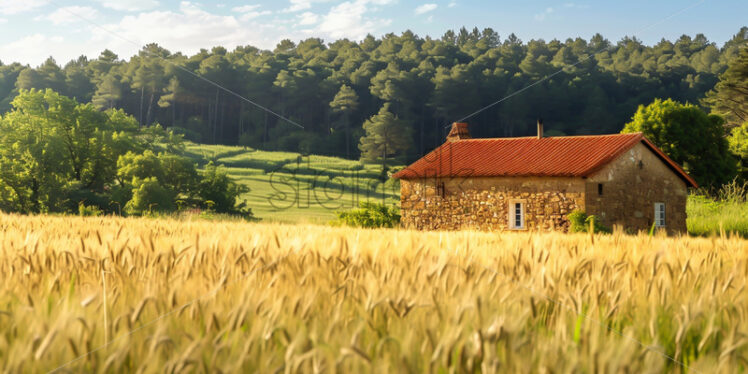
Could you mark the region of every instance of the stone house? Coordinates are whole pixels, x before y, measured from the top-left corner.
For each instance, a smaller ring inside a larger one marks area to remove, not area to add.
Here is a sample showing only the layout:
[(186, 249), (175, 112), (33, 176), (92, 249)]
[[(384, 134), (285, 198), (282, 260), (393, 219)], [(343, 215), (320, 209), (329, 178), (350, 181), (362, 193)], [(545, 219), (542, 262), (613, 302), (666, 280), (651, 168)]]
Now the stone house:
[(465, 228), (488, 230), (549, 230), (568, 231), (569, 223), (567, 216), (573, 209), (596, 215), (607, 227), (621, 226), (628, 231), (649, 230), (653, 224), (671, 233), (686, 232), (686, 209), (687, 189), (698, 185), (686, 172), (640, 133), (586, 136), (543, 137), (542, 122), (538, 121), (537, 137), (472, 139), (466, 123), (454, 123), (445, 143), (392, 177), (400, 179), (402, 225), (407, 228), (435, 230), (455, 230)]

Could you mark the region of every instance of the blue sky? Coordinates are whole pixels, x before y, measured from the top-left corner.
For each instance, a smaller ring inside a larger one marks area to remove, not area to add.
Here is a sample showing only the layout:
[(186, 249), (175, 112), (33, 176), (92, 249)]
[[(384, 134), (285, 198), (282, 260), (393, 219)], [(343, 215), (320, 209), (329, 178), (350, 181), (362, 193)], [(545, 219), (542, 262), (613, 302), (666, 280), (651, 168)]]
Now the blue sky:
[[(155, 0), (0, 0), (0, 61), (7, 63), (16, 61), (35, 66), (51, 55), (61, 64), (82, 54), (94, 57), (107, 47), (124, 58), (132, 55), (144, 44), (154, 41), (171, 50), (191, 54), (202, 48), (220, 45), (232, 48), (238, 45), (250, 45), (272, 49), (279, 40), (286, 38), (296, 41), (309, 37), (319, 37), (327, 41), (343, 38), (359, 40), (369, 33), (378, 36), (391, 32), (400, 33), (408, 28), (422, 36), (440, 37), (447, 29), (492, 27), (503, 38), (513, 32), (523, 40), (580, 37), (588, 38), (598, 31), (614, 42), (625, 36), (635, 36), (649, 44), (655, 43), (664, 37), (673, 40), (683, 34), (694, 35), (701, 32), (720, 45), (748, 23), (748, 0), (699, 0), (685, 1), (665, 0), (593, 1), (581, 0), (559, 1), (534, 1), (420, 0), (259, 0), (177, 1)], [(93, 25), (104, 27), (108, 32)]]

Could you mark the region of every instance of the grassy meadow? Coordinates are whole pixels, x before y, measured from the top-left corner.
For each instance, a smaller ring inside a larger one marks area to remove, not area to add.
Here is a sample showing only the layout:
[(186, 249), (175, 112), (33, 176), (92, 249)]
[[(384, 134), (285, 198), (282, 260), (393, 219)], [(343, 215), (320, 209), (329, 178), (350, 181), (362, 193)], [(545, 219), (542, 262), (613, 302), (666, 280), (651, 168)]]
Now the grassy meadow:
[(380, 177), (381, 165), (364, 163), (340, 158), (314, 155), (306, 156), (297, 153), (265, 151), (235, 146), (207, 145), (187, 143), (186, 155), (202, 166), (211, 161), (225, 166), (229, 175), (237, 181), (249, 187), (250, 191), (242, 196), (256, 216), (266, 221), (302, 223), (326, 223), (336, 217), (335, 212), (358, 207), (359, 201), (368, 200), (384, 201), (389, 204), (399, 203), (399, 183), (392, 179), (383, 183)]
[(722, 232), (739, 234), (748, 239), (748, 198), (748, 183), (741, 184), (734, 182), (725, 186), (712, 197), (697, 193), (690, 195), (687, 204), (687, 212), (688, 216), (687, 223), (688, 230), (691, 235), (707, 236), (718, 235)]
[(7, 372), (183, 372), (591, 372), (744, 372), (748, 366), (748, 241), (733, 235), (707, 238), (613, 235), (452, 232), (421, 232), (401, 230), (368, 230), (307, 225), (155, 219), (0, 215), (0, 371)]

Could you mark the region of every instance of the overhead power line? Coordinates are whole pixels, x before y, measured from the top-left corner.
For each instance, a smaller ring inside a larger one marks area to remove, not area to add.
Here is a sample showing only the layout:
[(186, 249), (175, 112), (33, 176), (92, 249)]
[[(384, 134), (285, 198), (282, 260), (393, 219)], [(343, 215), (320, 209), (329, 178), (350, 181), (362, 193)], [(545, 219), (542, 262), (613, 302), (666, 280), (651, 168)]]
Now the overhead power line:
[[(587, 60), (591, 57), (601, 52), (602, 52), (617, 46), (611, 45), (592, 53), (588, 54), (575, 63), (570, 65), (566, 65), (557, 71), (516, 91), (515, 91), (508, 95), (483, 107), (468, 115), (459, 119), (454, 122), (462, 122), (488, 109), (525, 91), (561, 73), (566, 68), (575, 66)], [(707, 1), (708, 0), (700, 0), (655, 22), (635, 31), (634, 36), (660, 24)], [(450, 126), (451, 123), (444, 125), (445, 128)]]

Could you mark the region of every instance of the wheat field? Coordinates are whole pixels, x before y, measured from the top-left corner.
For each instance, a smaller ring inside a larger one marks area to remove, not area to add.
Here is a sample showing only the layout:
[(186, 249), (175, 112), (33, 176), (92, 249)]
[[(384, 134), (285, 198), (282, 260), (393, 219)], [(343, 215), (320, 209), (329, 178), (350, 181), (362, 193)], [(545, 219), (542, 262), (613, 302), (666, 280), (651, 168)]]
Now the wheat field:
[(684, 238), (614, 235), (508, 234), (469, 232), (418, 232), (399, 230), (365, 230), (316, 226), (98, 217), (92, 218), (0, 215), (0, 370), (11, 373), (30, 372), (166, 373), (179, 372), (478, 372), (615, 373), (664, 372), (737, 372), (748, 368), (748, 241), (736, 237)]

